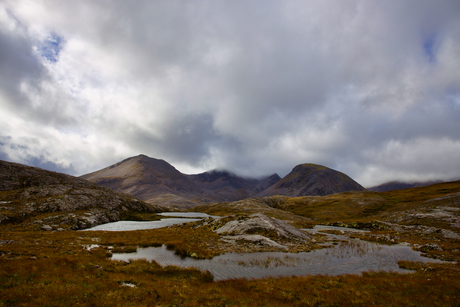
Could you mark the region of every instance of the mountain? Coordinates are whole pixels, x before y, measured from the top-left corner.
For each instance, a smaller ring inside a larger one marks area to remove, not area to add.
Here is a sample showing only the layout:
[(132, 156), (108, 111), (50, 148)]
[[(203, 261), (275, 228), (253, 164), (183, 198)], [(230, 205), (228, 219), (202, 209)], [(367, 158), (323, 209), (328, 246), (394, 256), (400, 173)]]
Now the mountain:
[(225, 201), (235, 201), (250, 197), (264, 190), (281, 179), (276, 173), (270, 176), (259, 178), (248, 178), (238, 176), (231, 172), (224, 170), (212, 170), (210, 171), (194, 175), (188, 175), (186, 176), (197, 185), (206, 190), (212, 191)]
[(205, 191), (190, 180), (170, 164), (163, 160), (148, 157), (144, 155), (132, 157), (98, 171), (81, 176), (82, 178), (98, 184), (115, 190), (133, 195), (149, 203), (156, 204), (160, 203), (166, 206), (172, 206), (188, 208), (195, 206), (200, 202), (216, 201), (212, 194)]
[(317, 195), (325, 195), (349, 191), (363, 191), (363, 187), (344, 174), (320, 165), (310, 164), (297, 165), (289, 174), (282, 179), (276, 174), (260, 178), (242, 177), (226, 170), (213, 170), (199, 174), (187, 175), (180, 172), (166, 161), (148, 157), (144, 155), (134, 156), (113, 165), (92, 173), (80, 177), (84, 179), (115, 190), (133, 195), (149, 203), (163, 206), (185, 208), (191, 208), (204, 203), (236, 201), (256, 196), (268, 196), (278, 194), (290, 196)]
[(214, 170), (194, 175), (184, 175), (166, 161), (148, 157), (144, 155), (134, 156), (95, 172), (80, 177), (103, 186), (125, 193), (133, 195), (149, 203), (165, 206), (184, 208), (190, 208), (203, 203), (239, 200), (259, 193), (273, 182), (279, 180), (279, 176), (275, 174), (271, 176), (258, 179), (241, 177), (225, 170)]
[(213, 170), (195, 175), (188, 175), (187, 177), (193, 181), (194, 183), (207, 190), (212, 190), (216, 191), (230, 188), (235, 190), (249, 187), (258, 183), (259, 180), (240, 177), (228, 171), (224, 170)]
[(118, 221), (126, 214), (138, 212), (158, 212), (165, 211), (165, 209), (150, 205), (130, 195), (115, 192), (111, 189), (96, 185), (84, 179), (11, 162), (0, 161), (0, 224), (13, 226), (21, 223), (33, 229), (37, 228), (45, 230), (76, 229), (82, 229), (113, 221)]
[(362, 191), (366, 189), (346, 175), (342, 173), (326, 167), (324, 166), (313, 164), (302, 164), (294, 167), (292, 171), (282, 179), (264, 191), (258, 194), (257, 196), (285, 195), (290, 197), (307, 196), (321, 196), (343, 192), (352, 191)]
[(434, 181), (418, 182), (414, 182), (410, 183), (397, 181), (393, 181), (369, 188), (366, 190), (377, 192), (383, 192), (395, 190), (407, 189), (417, 187), (421, 187), (430, 185), (442, 182), (440, 181)]

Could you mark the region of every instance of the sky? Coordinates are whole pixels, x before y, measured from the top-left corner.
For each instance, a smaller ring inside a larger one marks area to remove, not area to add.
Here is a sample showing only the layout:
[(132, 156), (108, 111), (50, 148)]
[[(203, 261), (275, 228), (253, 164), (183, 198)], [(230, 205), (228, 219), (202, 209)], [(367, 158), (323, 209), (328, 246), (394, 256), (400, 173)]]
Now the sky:
[(0, 159), (76, 175), (86, 174), (139, 154), (165, 160), (184, 173), (193, 174), (217, 168), (252, 177), (277, 173), (282, 177), (300, 163), (316, 163), (341, 171), (366, 187), (394, 180), (407, 181), (450, 180), (460, 179), (460, 1), (456, 0), (317, 0), (248, 0), (174, 0), (162, 1), (86, 0), (72, 1), (46, 0), (0, 0)]

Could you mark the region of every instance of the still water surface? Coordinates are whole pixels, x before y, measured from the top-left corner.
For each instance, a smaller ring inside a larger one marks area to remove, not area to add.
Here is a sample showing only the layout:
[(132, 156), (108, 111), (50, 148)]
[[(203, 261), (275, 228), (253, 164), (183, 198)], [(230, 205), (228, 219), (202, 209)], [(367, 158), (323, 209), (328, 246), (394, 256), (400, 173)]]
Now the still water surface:
[(410, 271), (399, 268), (397, 261), (402, 260), (425, 262), (439, 262), (441, 261), (423, 257), (406, 245), (381, 245), (356, 239), (350, 239), (332, 247), (305, 253), (262, 252), (258, 253), (229, 253), (218, 256), (212, 259), (200, 260), (189, 258), (182, 258), (164, 247), (152, 248), (139, 248), (135, 254), (113, 254), (112, 260), (145, 259), (149, 261), (153, 260), (163, 266), (172, 265), (185, 268), (194, 267), (204, 271), (208, 270), (213, 274), (215, 280), (222, 280), (234, 278), (260, 278), (272, 276), (295, 276), (323, 274), (328, 275), (357, 274), (367, 271), (386, 271), (406, 273)]
[(163, 219), (155, 221), (121, 221), (103, 224), (84, 230), (87, 231), (127, 231), (147, 229), (153, 229), (165, 227), (183, 223), (199, 221), (201, 219), (193, 218), (166, 218), (168, 219)]
[(153, 229), (191, 222), (199, 221), (201, 218), (210, 217), (210, 216), (204, 213), (196, 212), (167, 212), (163, 213), (159, 213), (158, 215), (165, 216), (178, 217), (176, 218), (167, 218), (155, 221), (121, 221), (103, 224), (84, 230), (86, 231), (126, 231), (148, 229)]
[(211, 216), (205, 213), (197, 212), (162, 212), (164, 213), (159, 213), (157, 214), (162, 216), (177, 217), (196, 218), (198, 218), (215, 217), (216, 216)]

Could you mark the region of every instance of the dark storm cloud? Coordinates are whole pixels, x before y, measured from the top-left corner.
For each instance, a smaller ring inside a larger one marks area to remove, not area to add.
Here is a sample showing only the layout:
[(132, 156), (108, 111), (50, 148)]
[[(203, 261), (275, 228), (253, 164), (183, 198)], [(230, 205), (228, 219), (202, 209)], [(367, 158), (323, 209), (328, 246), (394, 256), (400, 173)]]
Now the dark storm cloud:
[(7, 1), (1, 7), (0, 55), (1, 105), (9, 119), (0, 124), (4, 136), (10, 136), (12, 143), (25, 146), (15, 150), (2, 144), (2, 151), (11, 159), (24, 162), (29, 155), (36, 157), (35, 163), (53, 163), (82, 174), (140, 153), (166, 160), (185, 172), (200, 171), (213, 168), (227, 168), (243, 175), (284, 174), (297, 164), (308, 162), (319, 163), (343, 171), (366, 186), (396, 179), (411, 180), (448, 179), (460, 176), (460, 159), (454, 154), (460, 147), (460, 76), (460, 5), (458, 1), (293, 1), (166, 1), (162, 2), (140, 1), (61, 1), (37, 2)]

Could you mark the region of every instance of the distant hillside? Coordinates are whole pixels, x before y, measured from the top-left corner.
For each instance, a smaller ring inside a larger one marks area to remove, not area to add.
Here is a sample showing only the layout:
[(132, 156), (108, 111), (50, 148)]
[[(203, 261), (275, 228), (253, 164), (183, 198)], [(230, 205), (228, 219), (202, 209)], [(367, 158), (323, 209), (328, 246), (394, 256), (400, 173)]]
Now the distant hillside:
[(377, 192), (383, 192), (395, 190), (406, 189), (417, 187), (421, 187), (430, 185), (442, 182), (443, 181), (434, 181), (418, 182), (414, 182), (410, 183), (397, 181), (392, 181), (380, 185), (369, 188), (366, 190)]
[(125, 160), (95, 172), (80, 177), (84, 179), (115, 190), (133, 195), (149, 203), (163, 206), (183, 208), (190, 208), (205, 203), (240, 200), (258, 193), (280, 179), (277, 174), (259, 179), (241, 177), (225, 170), (214, 170), (194, 175), (184, 175), (166, 161), (148, 157), (144, 155), (139, 155)]
[(149, 203), (163, 206), (183, 208), (190, 208), (207, 203), (236, 201), (256, 196), (285, 195), (294, 197), (308, 195), (325, 195), (349, 191), (364, 191), (363, 187), (344, 174), (320, 165), (310, 164), (304, 164), (296, 166), (291, 173), (282, 179), (276, 174), (260, 178), (242, 177), (226, 170), (213, 170), (199, 174), (187, 175), (181, 173), (166, 161), (152, 158), (142, 155), (131, 157), (113, 165), (80, 177), (90, 181), (122, 192), (131, 194)]
[(99, 186), (80, 178), (14, 163), (0, 161), (0, 225), (13, 225), (20, 223), (24, 223), (33, 229), (42, 227), (43, 230), (70, 229), (83, 229), (107, 222), (120, 220), (126, 214), (137, 212), (160, 212), (166, 210), (148, 204), (130, 195), (115, 192), (110, 189)]
[(187, 208), (195, 206), (201, 201), (207, 202), (216, 200), (212, 195), (198, 186), (171, 165), (165, 161), (148, 157), (144, 155), (131, 157), (113, 165), (92, 173), (81, 176), (82, 178), (106, 187), (119, 191), (133, 195), (152, 204), (163, 204), (167, 206), (173, 206)]
[(212, 190), (216, 191), (230, 188), (235, 190), (249, 187), (256, 184), (259, 180), (240, 177), (228, 171), (224, 170), (213, 170), (195, 175), (187, 175), (194, 183), (203, 188), (207, 190)]
[(365, 190), (362, 186), (346, 175), (342, 173), (326, 167), (314, 164), (302, 164), (296, 166), (291, 172), (282, 179), (258, 195), (259, 196), (284, 195), (292, 197), (305, 196), (322, 196), (337, 193), (351, 191), (361, 191)]
[(257, 179), (255, 178), (247, 178), (238, 176), (226, 170), (213, 170), (195, 175), (188, 175), (187, 177), (200, 187), (206, 190), (212, 191), (218, 195), (225, 201), (235, 201), (250, 197), (266, 189), (281, 179), (277, 174)]

